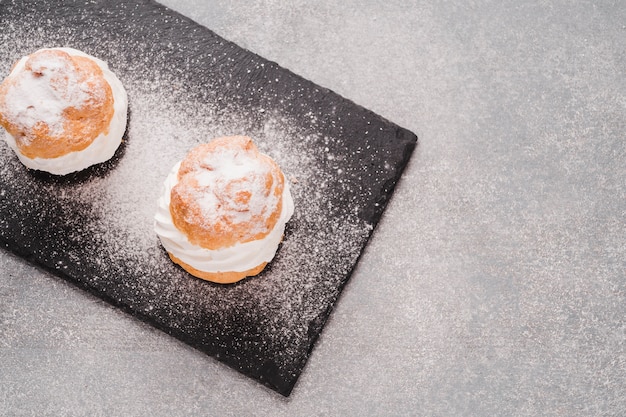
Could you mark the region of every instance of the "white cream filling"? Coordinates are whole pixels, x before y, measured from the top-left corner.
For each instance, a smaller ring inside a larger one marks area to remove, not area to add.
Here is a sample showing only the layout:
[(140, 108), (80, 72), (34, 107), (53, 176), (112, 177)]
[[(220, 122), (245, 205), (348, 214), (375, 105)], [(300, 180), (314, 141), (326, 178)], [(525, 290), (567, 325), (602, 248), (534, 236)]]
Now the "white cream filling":
[(263, 239), (237, 244), (231, 247), (217, 250), (209, 250), (193, 244), (187, 239), (186, 235), (175, 227), (169, 210), (171, 190), (178, 182), (179, 161), (170, 172), (164, 183), (164, 191), (158, 201), (158, 207), (155, 216), (154, 228), (161, 241), (164, 248), (178, 259), (196, 269), (205, 272), (242, 272), (253, 268), (265, 262), (270, 262), (274, 257), (283, 236), (285, 225), (294, 213), (294, 203), (287, 183), (285, 180), (282, 201), (282, 210), (279, 218), (273, 230)]
[[(107, 134), (101, 134), (86, 148), (80, 151), (73, 152), (54, 158), (30, 158), (20, 153), (14, 137), (7, 132), (5, 136), (6, 142), (16, 153), (21, 162), (29, 168), (48, 172), (57, 175), (63, 175), (84, 169), (92, 165), (104, 162), (112, 157), (121, 143), (126, 128), (128, 103), (127, 94), (121, 82), (114, 73), (109, 70), (107, 63), (99, 59), (72, 48), (45, 48), (48, 49), (61, 50), (73, 56), (83, 56), (91, 59), (102, 69), (104, 77), (111, 87), (114, 100), (114, 112)], [(25, 56), (17, 63), (10, 76), (23, 70), (29, 56)]]

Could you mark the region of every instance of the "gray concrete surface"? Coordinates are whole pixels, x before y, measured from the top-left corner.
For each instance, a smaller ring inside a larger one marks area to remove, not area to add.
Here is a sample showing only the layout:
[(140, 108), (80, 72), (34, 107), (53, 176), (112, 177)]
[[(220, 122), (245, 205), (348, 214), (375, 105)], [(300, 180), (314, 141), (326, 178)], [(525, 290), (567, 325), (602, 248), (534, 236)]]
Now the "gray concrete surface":
[(375, 235), (319, 341), (292, 396), (287, 399), (2, 250), (0, 254), (0, 416), (124, 416), (257, 415), (268, 416), (351, 415), (501, 415), (626, 416), (626, 4), (622, 1), (343, 1), (166, 1), (162, 2), (233, 41), (418, 133), (420, 144)]

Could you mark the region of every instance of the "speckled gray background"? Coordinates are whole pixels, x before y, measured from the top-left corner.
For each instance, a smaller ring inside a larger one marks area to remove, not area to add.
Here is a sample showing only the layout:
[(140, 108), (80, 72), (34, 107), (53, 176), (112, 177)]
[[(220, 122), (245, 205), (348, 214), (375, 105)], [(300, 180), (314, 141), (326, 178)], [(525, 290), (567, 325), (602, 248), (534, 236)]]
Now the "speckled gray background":
[(353, 2), (168, 1), (164, 3), (246, 48), (352, 100), (417, 133), (421, 142), (350, 283), (346, 288), (290, 398), (286, 398), (4, 251), (0, 252), (0, 416), (88, 415), (92, 416), (285, 415), (626, 415), (626, 6), (623, 2), (509, 1), (430, 2), (382, 1)]

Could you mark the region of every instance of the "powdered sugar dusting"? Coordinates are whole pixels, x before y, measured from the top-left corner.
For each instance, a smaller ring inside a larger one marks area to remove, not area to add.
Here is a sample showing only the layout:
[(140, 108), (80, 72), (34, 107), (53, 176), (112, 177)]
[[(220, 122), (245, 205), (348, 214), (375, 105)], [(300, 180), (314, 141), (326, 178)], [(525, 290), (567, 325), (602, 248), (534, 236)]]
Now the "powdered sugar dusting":
[[(366, 147), (366, 116), (350, 114), (356, 107), (337, 98), (334, 107), (310, 97), (328, 97), (301, 79), (200, 29), (189, 22), (167, 15), (167, 25), (186, 35), (178, 38), (158, 32), (141, 19), (143, 7), (156, 7), (152, 4), (119, 5), (105, 21), (85, 10), (80, 16), (94, 33), (85, 34), (55, 20), (42, 21), (35, 12), (0, 34), (0, 73), (6, 74), (13, 59), (51, 43), (72, 46), (106, 60), (128, 91), (130, 114), (126, 141), (113, 160), (83, 176), (54, 180), (27, 172), (3, 143), (0, 147), (0, 192), (5, 193), (5, 201), (19, 202), (19, 213), (0, 202), (0, 235), (6, 242), (22, 242), (34, 259), (161, 328), (283, 392), (289, 392), (307, 359), (311, 348), (372, 231), (371, 216), (393, 168), (383, 168), (382, 161), (390, 158)], [(275, 258), (260, 275), (230, 286), (216, 285), (193, 277), (171, 262), (153, 230), (153, 219), (168, 171), (193, 147), (219, 136), (247, 135), (281, 167), (290, 186), (296, 209)], [(353, 119), (349, 131), (341, 117)], [(161, 19), (163, 15), (150, 14), (150, 19)], [(12, 39), (24, 39), (17, 45)]]
[[(172, 191), (183, 196), (192, 209), (197, 206), (197, 210), (188, 210), (185, 221), (211, 234), (222, 233), (239, 236), (237, 240), (243, 242), (254, 239), (258, 233), (268, 234), (275, 224), (267, 224), (265, 218), (278, 211), (281, 197), (279, 172), (275, 169), (273, 163), (260, 155), (254, 147), (247, 149), (242, 146), (249, 143), (241, 137), (229, 139), (220, 139), (194, 149), (183, 166), (191, 166), (183, 174), (179, 173), (179, 182)], [(237, 230), (243, 228), (247, 230)]]
[(44, 51), (28, 57), (24, 57), (16, 66), (6, 87), (6, 96), (2, 103), (2, 110), (7, 119), (19, 126), (26, 134), (24, 139), (27, 143), (29, 139), (28, 133), (43, 123), (51, 136), (60, 136), (64, 130), (64, 113), (68, 108), (81, 109), (90, 101), (98, 102), (102, 100), (105, 94), (101, 84), (81, 75), (69, 55)]

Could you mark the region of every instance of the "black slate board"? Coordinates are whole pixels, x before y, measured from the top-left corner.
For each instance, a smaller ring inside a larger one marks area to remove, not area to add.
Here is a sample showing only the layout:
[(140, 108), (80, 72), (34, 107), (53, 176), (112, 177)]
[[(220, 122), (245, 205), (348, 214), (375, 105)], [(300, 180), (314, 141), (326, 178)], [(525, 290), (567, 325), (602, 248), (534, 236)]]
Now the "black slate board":
[[(42, 47), (71, 46), (106, 60), (128, 89), (130, 105), (129, 125), (123, 145), (111, 161), (63, 178), (26, 170), (3, 142), (0, 146), (0, 240), (6, 248), (72, 282), (285, 395), (289, 395), (335, 303), (381, 215), (418, 139), (415, 135), (357, 105), (217, 36), (213, 32), (152, 1), (30, 2), (0, 2), (0, 69), (4, 78), (15, 59)], [(152, 230), (152, 217), (161, 184), (171, 166), (184, 155), (191, 146), (221, 134), (248, 134), (255, 138), (261, 149), (276, 159), (291, 180), (296, 209), (276, 258), (261, 275), (226, 287), (192, 278), (169, 261)]]

